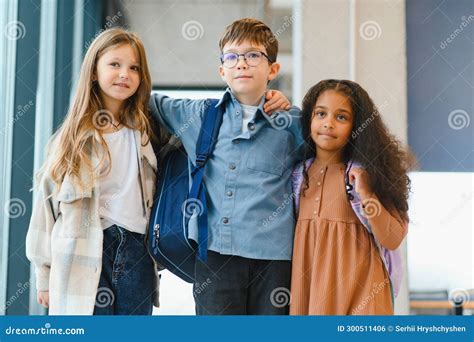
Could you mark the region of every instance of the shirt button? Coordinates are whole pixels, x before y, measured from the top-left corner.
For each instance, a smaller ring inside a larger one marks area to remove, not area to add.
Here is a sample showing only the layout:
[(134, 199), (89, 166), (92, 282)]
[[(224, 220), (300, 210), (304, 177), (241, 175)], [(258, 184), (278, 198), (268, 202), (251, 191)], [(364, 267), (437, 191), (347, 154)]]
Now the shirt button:
[(317, 214), (317, 211), (314, 211), (313, 214)]
[(238, 111), (236, 111), (236, 115), (239, 115), (241, 113)]
[(223, 225), (224, 224), (228, 224), (229, 223), (229, 219), (226, 217), (225, 216), (222, 220)]
[(231, 170), (235, 170), (236, 169), (236, 165), (234, 163), (230, 163), (232, 164), (229, 164), (229, 169)]
[(320, 171), (321, 174), (324, 173), (324, 169)]
[(254, 129), (255, 131), (255, 125), (251, 123), (249, 124), (248, 125), (249, 130), (253, 131)]
[(240, 140), (233, 140), (234, 145), (235, 144), (239, 144), (240, 142)]
[(319, 201), (320, 198), (318, 197), (316, 197), (316, 201)]
[(318, 182), (317, 185), (320, 186), (321, 184), (321, 182)]
[(234, 194), (233, 193), (231, 190), (228, 190), (226, 193), (227, 196), (230, 197)]

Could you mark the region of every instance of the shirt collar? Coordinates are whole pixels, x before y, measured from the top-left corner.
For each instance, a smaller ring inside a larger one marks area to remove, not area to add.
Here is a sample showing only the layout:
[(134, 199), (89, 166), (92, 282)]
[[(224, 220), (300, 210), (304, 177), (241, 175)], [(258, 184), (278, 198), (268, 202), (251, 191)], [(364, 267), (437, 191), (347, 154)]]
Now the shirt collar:
[[(235, 96), (230, 88), (231, 87), (228, 87), (222, 97), (216, 105), (216, 107), (220, 106), (221, 104), (225, 103), (230, 100), (234, 102), (235, 103), (239, 103)], [(263, 107), (263, 106), (265, 102), (265, 96), (262, 96), (262, 97), (257, 107), (257, 112), (261, 111), (260, 112), (264, 118), (265, 117), (268, 121), (271, 121), (271, 116), (270, 116), (264, 112)]]

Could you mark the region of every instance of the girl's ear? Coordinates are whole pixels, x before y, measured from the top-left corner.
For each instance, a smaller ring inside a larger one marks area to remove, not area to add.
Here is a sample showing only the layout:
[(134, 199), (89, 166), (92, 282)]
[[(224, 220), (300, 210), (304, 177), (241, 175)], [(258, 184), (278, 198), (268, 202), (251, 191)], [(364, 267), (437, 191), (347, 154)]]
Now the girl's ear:
[(97, 71), (95, 69), (92, 74), (92, 82), (96, 82), (98, 79), (97, 75)]

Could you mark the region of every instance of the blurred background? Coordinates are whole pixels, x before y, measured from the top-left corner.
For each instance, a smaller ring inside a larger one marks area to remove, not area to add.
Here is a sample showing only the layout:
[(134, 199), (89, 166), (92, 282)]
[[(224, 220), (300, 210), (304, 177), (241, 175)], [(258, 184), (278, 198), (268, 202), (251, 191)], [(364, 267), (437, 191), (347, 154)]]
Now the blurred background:
[[(471, 122), (474, 110), (474, 0), (183, 0), (0, 0), (0, 204), (0, 315), (46, 314), (37, 304), (34, 278), (25, 255), (25, 238), (31, 213), (33, 175), (43, 161), (45, 145), (66, 114), (75, 86), (83, 56), (94, 37), (107, 28), (120, 25), (136, 32), (144, 41), (151, 72), (153, 89), (177, 97), (199, 98), (220, 96), (226, 86), (218, 75), (219, 57), (218, 40), (226, 25), (241, 17), (253, 17), (263, 20), (271, 27), (280, 44), (278, 60), (282, 65), (280, 76), (269, 86), (282, 91), (298, 106), (309, 87), (325, 78), (341, 78), (355, 80), (367, 90), (379, 107), (384, 120), (394, 134), (412, 149), (418, 159), (419, 169), (411, 173), (412, 185), (409, 233), (403, 245), (405, 276), (403, 287), (396, 303), (396, 314), (472, 314), (474, 305), (473, 205), (474, 131)], [(192, 287), (165, 271), (162, 278), (161, 306), (154, 314), (194, 314)]]

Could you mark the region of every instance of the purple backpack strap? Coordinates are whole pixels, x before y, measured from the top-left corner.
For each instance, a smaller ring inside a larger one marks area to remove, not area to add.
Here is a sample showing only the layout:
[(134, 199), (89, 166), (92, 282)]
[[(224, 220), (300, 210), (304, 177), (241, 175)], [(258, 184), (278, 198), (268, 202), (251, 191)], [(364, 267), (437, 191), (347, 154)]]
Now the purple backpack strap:
[[(393, 250), (385, 249), (374, 236), (376, 244), (379, 250), (379, 253), (390, 278), (395, 298), (398, 295), (403, 277), (404, 273), (403, 268), (403, 263), (400, 248)], [(351, 193), (353, 196), (353, 200), (351, 200), (351, 205), (356, 215), (369, 233), (373, 235), (368, 218), (363, 214), (361, 199), (359, 195), (355, 190), (355, 185), (352, 191), (351, 189)], [(347, 174), (352, 167), (364, 168), (358, 163), (353, 161), (348, 163), (346, 172)]]
[(383, 258), (382, 258), (387, 269), (393, 287), (394, 297), (397, 297), (400, 289), (403, 278), (404, 273), (403, 266), (403, 262), (400, 247), (394, 250), (390, 250), (385, 248), (381, 246), (381, 250), (384, 256)]
[(308, 170), (315, 158), (310, 158), (303, 162), (298, 163), (294, 168), (292, 172), (291, 180), (292, 188), (294, 199), (295, 212), (297, 217), (299, 211), (301, 188), (304, 180), (303, 171), (304, 169)]

